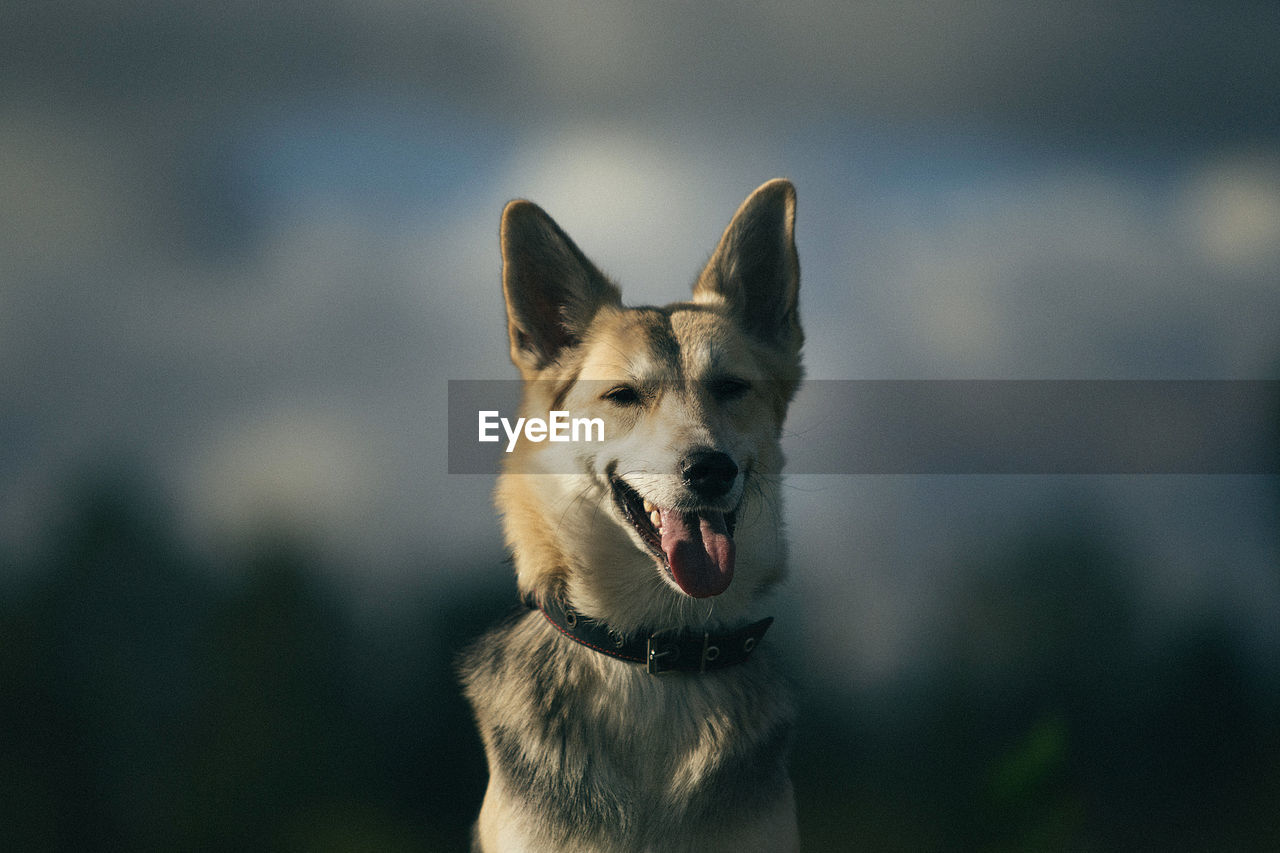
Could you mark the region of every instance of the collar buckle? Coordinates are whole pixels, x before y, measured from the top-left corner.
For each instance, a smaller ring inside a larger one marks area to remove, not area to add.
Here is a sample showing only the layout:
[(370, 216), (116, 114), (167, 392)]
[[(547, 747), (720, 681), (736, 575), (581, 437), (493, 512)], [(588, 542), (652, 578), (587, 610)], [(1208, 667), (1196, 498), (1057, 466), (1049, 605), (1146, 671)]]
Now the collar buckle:
[(657, 675), (674, 670), (676, 665), (680, 658), (680, 647), (676, 642), (662, 640), (655, 635), (650, 635), (646, 643), (646, 664), (647, 672), (651, 675)]

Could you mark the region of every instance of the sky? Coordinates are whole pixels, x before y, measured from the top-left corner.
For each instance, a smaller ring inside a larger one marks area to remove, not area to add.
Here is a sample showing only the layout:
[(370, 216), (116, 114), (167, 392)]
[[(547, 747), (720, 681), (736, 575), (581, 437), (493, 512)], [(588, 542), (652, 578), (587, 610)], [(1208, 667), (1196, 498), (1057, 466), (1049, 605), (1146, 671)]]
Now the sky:
[[(449, 379), (510, 379), (496, 234), (503, 203), (522, 196), (540, 203), (637, 304), (683, 298), (737, 204), (762, 181), (784, 175), (796, 182), (807, 375), (819, 379), (1276, 379), (1280, 366), (1280, 8), (1274, 4), (941, 2), (929, 3), (420, 3), (401, 0), (272, 4), (69, 0), (0, 6), (0, 467), (0, 553), (27, 554), (62, 510), (68, 484), (106, 459), (123, 459), (161, 485), (187, 535), (216, 551), (283, 525), (317, 542), (338, 579), (376, 601), (418, 584), (448, 589), (451, 566), (491, 565), (495, 577), (508, 572), (489, 500), (492, 479), (447, 475), (444, 404)], [(1259, 477), (803, 477), (788, 481), (794, 608), (812, 605), (805, 641), (852, 658), (851, 679), (887, 678), (926, 652), (953, 603), (957, 576), (980, 555), (1067, 514), (1123, 543), (1154, 633), (1207, 608), (1237, 616), (1254, 648), (1280, 641), (1274, 485)]]

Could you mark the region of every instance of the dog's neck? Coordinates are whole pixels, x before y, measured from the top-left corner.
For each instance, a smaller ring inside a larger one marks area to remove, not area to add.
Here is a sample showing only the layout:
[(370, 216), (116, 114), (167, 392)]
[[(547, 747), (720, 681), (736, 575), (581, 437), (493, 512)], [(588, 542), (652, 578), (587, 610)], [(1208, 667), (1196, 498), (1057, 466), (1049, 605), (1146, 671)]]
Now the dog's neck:
[(554, 595), (542, 600), (527, 599), (526, 603), (530, 608), (540, 610), (547, 622), (567, 638), (600, 654), (632, 664), (643, 665), (652, 676), (668, 672), (699, 673), (711, 672), (747, 662), (774, 620), (771, 616), (730, 632), (715, 634), (682, 630), (638, 631), (633, 637), (625, 637), (610, 629), (608, 625), (579, 614)]

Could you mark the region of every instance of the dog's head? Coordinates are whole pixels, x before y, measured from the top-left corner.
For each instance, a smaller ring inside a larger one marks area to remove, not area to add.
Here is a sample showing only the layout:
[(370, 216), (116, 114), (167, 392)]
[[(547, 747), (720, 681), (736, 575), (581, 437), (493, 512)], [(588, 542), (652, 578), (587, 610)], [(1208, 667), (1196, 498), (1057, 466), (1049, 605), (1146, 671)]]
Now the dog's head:
[(790, 182), (775, 179), (759, 188), (740, 207), (694, 286), (692, 300), (659, 307), (624, 307), (618, 291), (544, 211), (526, 200), (509, 203), (502, 217), (503, 276), (512, 358), (526, 381), (522, 416), (546, 418), (554, 410), (603, 423), (604, 440), (517, 444), (499, 480), (497, 500), (523, 592), (538, 597), (563, 593), (575, 608), (624, 632), (643, 625), (669, 625), (741, 618), (754, 596), (781, 578), (785, 560), (779, 481), (782, 458), (778, 443), (786, 410), (799, 381), (802, 336), (797, 307), (799, 271), (794, 241), (795, 192)]

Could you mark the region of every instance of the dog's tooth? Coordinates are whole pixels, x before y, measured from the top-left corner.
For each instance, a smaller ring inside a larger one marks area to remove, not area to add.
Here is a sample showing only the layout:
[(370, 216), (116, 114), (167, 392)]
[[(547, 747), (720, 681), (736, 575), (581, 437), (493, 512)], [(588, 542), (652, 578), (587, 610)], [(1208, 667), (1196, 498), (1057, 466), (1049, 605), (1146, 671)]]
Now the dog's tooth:
[(655, 506), (649, 499), (643, 499), (643, 506), (645, 511), (650, 513), (655, 510)]
[(660, 527), (661, 520), (660, 513), (655, 509), (650, 511), (649, 517), (651, 522), (656, 528)]

